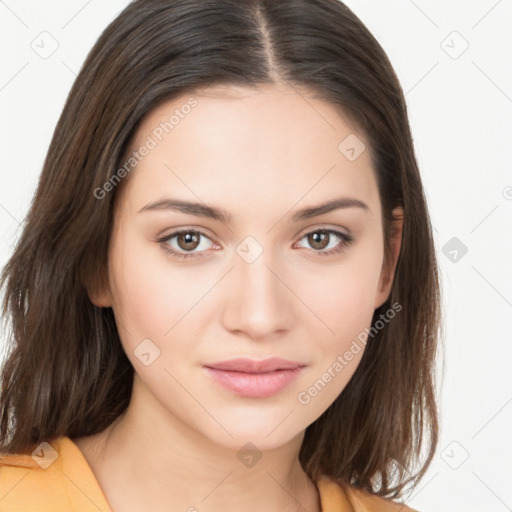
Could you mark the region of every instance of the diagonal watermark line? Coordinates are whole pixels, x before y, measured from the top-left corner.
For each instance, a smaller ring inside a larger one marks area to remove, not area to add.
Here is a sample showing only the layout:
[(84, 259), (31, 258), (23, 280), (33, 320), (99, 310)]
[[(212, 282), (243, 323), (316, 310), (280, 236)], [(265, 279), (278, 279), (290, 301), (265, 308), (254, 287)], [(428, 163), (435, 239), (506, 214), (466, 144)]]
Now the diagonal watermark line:
[(307, 511), (307, 509), (282, 485), (267, 469), (266, 472), (286, 493), (292, 499), (300, 506), (300, 508)]
[(6, 498), (9, 493), (27, 476), (30, 472), (31, 471), (27, 471), (24, 476), (20, 478), (21, 479), (9, 489), (6, 494), (0, 497), (0, 502), (5, 498)]
[(17, 76), (29, 63), (28, 61), (9, 79), (1, 88), (0, 86), (0, 91), (1, 91)]
[(293, 293), (295, 297), (301, 301), (304, 306), (315, 316), (316, 316), (333, 335), (337, 334), (308, 306), (302, 300), (291, 288), (286, 285), (278, 275), (267, 265), (265, 265), (274, 275), (276, 277)]
[(439, 29), (439, 26), (417, 5), (413, 0), (409, 0), (429, 21), (438, 29)]
[[(207, 204), (190, 188), (167, 164), (164, 164), (165, 167), (176, 176), (176, 178), (180, 180), (183, 184), (185, 186), (197, 197), (199, 201), (203, 203), (206, 207)], [(223, 225), (231, 232), (233, 231), (230, 228), (226, 223), (222, 221)]]
[(409, 89), (405, 94), (406, 95), (407, 95), (418, 85), (426, 78), (426, 76), (430, 74), (433, 70), (439, 63), (439, 61), (438, 61), (422, 76), (418, 82)]
[(77, 77), (77, 73), (74, 72), (65, 62), (61, 60), (62, 64), (76, 77)]
[(472, 233), (488, 218), (499, 206), (498, 204), (487, 216), (482, 219), (483, 220), (469, 232)]
[(435, 479), (440, 473), (439, 471), (435, 473), (420, 489), (412, 495), (409, 501), (413, 500), (416, 497)]
[(104, 511), (87, 495), (67, 474), (63, 472), (64, 476), (78, 489), (98, 510), (102, 512), (107, 512), (105, 511)]
[(21, 226), (21, 224), (6, 208), (1, 204), (0, 203), (0, 208), (2, 208), (15, 222), (19, 225), (17, 226)]
[(293, 410), (285, 416), (285, 418), (278, 423), (265, 437), (265, 438), (269, 437), (282, 423), (296, 410)]
[(163, 335), (165, 336), (169, 335), (168, 334), (191, 310), (196, 307), (199, 302), (225, 277), (234, 267), (232, 267), (206, 292), (183, 316)]
[(472, 30), (482, 21), (487, 17), (490, 12), (491, 12), (500, 4), (502, 0), (498, 0), (498, 2), (481, 17), (473, 27), (471, 27)]
[(184, 391), (189, 394), (189, 395), (209, 416), (228, 434), (233, 439), (233, 435), (213, 416), (195, 397), (176, 379), (167, 369), (168, 368), (164, 368), (164, 371), (169, 374)]
[(70, 19), (60, 28), (63, 29), (79, 14), (79, 13), (93, 0), (88, 0)]
[(472, 440), (484, 430), (496, 417), (512, 400), (512, 398), (511, 398), (488, 420), (477, 432), (473, 435)]
[[(403, 496), (402, 499), (403, 503), (400, 503), (400, 507), (397, 512), (399, 512), (408, 506), (407, 504), (410, 503), (411, 499), (411, 495), (415, 490), (413, 486), (411, 489), (406, 492), (408, 492), (407, 496)], [(424, 490), (424, 489), (439, 473), (438, 471), (434, 476), (417, 491), (417, 494)], [(400, 466), (405, 470), (410, 477), (413, 476), (411, 472), (404, 465), (397, 461)]]
[(496, 82), (491, 79), (474, 61), (471, 61), (476, 68), (496, 87), (511, 103), (512, 101), (512, 100), (496, 83)]
[(29, 28), (29, 27), (14, 11), (6, 4), (4, 0), (0, 0), (0, 4), (4, 5), (28, 30)]
[(508, 510), (512, 512), (512, 508), (509, 507), (485, 482), (472, 470), (471, 469), (472, 472), (479, 481), (496, 497), (507, 509)]
[(125, 326), (119, 322), (117, 318), (115, 318), (115, 322), (118, 328), (120, 327), (121, 328), (131, 337), (132, 336), (131, 334)]
[(313, 188), (317, 186), (319, 182), (323, 180), (328, 173), (335, 167), (335, 164), (334, 164), (304, 195), (296, 201), (296, 203), (290, 207), (286, 213), (281, 216), (278, 220), (267, 232), (268, 233), (280, 222), (284, 219), (289, 212), (303, 199), (306, 195), (310, 193)]
[(512, 304), (495, 288), (479, 271), (472, 265), (470, 266), (484, 279), (487, 283), (508, 305), (512, 307)]
[(232, 470), (219, 484), (212, 489), (201, 502), (201, 503), (205, 501), (222, 483), (234, 472)]

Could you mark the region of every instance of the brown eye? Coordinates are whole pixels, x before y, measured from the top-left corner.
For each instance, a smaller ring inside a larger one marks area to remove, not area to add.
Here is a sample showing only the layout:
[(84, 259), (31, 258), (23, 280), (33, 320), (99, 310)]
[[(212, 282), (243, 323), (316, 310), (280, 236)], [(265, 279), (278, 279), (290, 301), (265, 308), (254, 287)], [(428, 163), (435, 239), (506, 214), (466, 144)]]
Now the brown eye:
[(330, 238), (330, 234), (326, 231), (316, 231), (307, 235), (308, 241), (313, 248), (320, 250), (324, 250), (327, 246), (329, 242)]
[(158, 240), (163, 249), (174, 257), (179, 258), (200, 258), (205, 256), (207, 251), (202, 249), (208, 249), (208, 242), (213, 243), (206, 234), (197, 230), (187, 229), (172, 233)]
[(180, 249), (187, 251), (193, 250), (197, 248), (199, 244), (201, 235), (196, 232), (191, 231), (189, 232), (182, 232), (177, 235), (177, 243)]
[(317, 254), (326, 256), (327, 255), (332, 255), (343, 252), (345, 248), (349, 246), (354, 240), (352, 236), (335, 230), (325, 229), (318, 229), (305, 234), (302, 239), (306, 240), (308, 246), (312, 248)]

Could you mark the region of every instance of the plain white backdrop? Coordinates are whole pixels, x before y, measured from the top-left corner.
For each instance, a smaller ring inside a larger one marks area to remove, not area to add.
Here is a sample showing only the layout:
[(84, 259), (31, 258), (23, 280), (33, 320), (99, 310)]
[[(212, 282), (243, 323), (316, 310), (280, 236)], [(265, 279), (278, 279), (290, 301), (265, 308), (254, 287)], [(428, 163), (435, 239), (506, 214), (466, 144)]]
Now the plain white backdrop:
[[(398, 75), (406, 96), (414, 141), (435, 232), (442, 281), (445, 328), (439, 370), (441, 437), (436, 456), (426, 476), (407, 499), (407, 504), (423, 512), (503, 512), (512, 509), (512, 391), (510, 366), (512, 350), (512, 37), (512, 0), (482, 0), (470, 2), (450, 0), (349, 0), (345, 3), (359, 16), (385, 49)], [(87, 54), (103, 30), (128, 3), (124, 0), (45, 0), (0, 0), (0, 145), (0, 269), (7, 261), (31, 202), (48, 146), (69, 90)], [(5, 336), (0, 338), (0, 351), (5, 345)]]

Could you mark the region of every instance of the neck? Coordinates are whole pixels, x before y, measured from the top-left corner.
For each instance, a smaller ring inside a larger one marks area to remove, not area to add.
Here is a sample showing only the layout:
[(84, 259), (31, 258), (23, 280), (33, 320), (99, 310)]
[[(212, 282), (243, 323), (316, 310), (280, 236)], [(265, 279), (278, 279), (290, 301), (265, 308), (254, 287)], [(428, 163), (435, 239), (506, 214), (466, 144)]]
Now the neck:
[(292, 512), (305, 509), (311, 512), (321, 512), (318, 489), (301, 467), (298, 456), (304, 432), (284, 445), (271, 450), (251, 452), (246, 448), (236, 450), (216, 443), (190, 428), (178, 418), (158, 409), (148, 390), (134, 382), (131, 401), (125, 413), (104, 431), (91, 437), (90, 441), (80, 440), (75, 441), (88, 461), (114, 512), (153, 510), (151, 512), (168, 511), (171, 503), (173, 510), (211, 512), (227, 512), (243, 510), (247, 512), (273, 511)]

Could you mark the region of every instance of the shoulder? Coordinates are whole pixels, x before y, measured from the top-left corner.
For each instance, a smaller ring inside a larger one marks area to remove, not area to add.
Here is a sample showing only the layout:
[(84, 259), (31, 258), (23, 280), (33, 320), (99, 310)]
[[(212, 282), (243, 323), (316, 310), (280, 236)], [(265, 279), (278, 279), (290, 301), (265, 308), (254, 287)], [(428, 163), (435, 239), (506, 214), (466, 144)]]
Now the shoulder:
[(420, 512), (401, 503), (389, 500), (354, 487), (349, 487), (346, 492), (351, 500), (354, 504), (359, 503), (367, 507), (360, 510), (367, 510), (373, 512)]
[(322, 512), (419, 512), (409, 507), (404, 504), (387, 499), (349, 485), (340, 483), (327, 476), (322, 476), (317, 483), (322, 504)]
[[(85, 459), (78, 448), (67, 436), (40, 443), (33, 451), (19, 454), (0, 453), (0, 511), (21, 510), (28, 512), (52, 512), (65, 509), (87, 511), (93, 510), (106, 512), (110, 509), (105, 505), (104, 498)], [(104, 506), (96, 506), (94, 502)]]
[(14, 454), (0, 453), (0, 489), (2, 489), (1, 504), (7, 510), (16, 509), (31, 510), (36, 505), (34, 496), (44, 496), (58, 491), (58, 474), (55, 470), (56, 466), (60, 466), (60, 461), (55, 463), (59, 456), (60, 443), (53, 442), (51, 444), (46, 442), (39, 445), (32, 451)]

